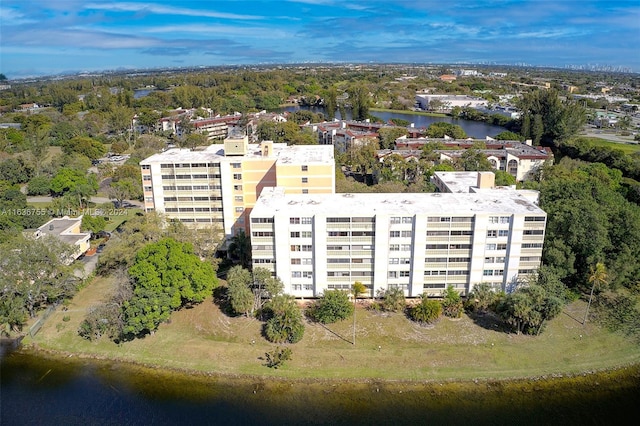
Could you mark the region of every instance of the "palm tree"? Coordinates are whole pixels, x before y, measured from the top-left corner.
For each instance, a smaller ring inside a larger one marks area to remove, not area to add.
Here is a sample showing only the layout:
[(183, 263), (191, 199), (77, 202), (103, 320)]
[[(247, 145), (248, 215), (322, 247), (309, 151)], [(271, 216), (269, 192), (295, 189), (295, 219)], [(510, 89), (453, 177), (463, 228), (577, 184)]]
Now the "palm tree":
[(352, 291), (354, 298), (354, 311), (353, 315), (354, 319), (353, 328), (353, 345), (355, 345), (356, 333), (356, 304), (358, 296), (365, 293), (367, 289), (361, 281), (355, 281), (352, 287)]
[(588, 279), (588, 282), (592, 283), (592, 287), (588, 304), (583, 322), (583, 326), (585, 324), (587, 319), (590, 306), (592, 301), (594, 290), (596, 285), (601, 286), (607, 284), (608, 277), (606, 267), (603, 262), (598, 262), (595, 267), (591, 267), (590, 271), (590, 275)]
[(232, 237), (231, 242), (228, 249), (229, 255), (232, 259), (237, 259), (241, 265), (245, 268), (249, 269), (251, 262), (251, 242), (249, 238), (243, 230), (240, 230), (237, 234)]

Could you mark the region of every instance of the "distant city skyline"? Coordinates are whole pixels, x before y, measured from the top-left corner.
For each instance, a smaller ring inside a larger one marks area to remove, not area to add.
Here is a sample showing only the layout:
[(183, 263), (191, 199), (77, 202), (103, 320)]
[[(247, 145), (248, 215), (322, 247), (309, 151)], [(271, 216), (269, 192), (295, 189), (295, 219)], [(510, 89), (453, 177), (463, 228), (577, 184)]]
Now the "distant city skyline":
[(435, 2), (431, 1), (347, 1), (321, 0), (247, 1), (166, 1), (114, 0), (109, 2), (80, 0), (3, 0), (0, 6), (0, 72), (11, 78), (126, 69), (319, 62), (338, 63), (453, 63), (522, 65), (585, 69), (594, 68), (640, 72), (640, 2), (636, 1), (516, 0)]

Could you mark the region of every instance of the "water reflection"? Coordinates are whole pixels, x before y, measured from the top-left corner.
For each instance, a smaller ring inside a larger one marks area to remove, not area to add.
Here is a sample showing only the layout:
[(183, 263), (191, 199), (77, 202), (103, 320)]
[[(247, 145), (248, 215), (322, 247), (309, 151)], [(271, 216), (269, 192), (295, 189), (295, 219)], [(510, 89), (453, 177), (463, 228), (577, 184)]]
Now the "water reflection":
[[(425, 128), (436, 122), (445, 122), (458, 125), (462, 128), (469, 137), (483, 139), (487, 136), (494, 136), (506, 130), (504, 127), (492, 125), (487, 123), (462, 119), (455, 119), (451, 117), (437, 117), (422, 115), (418, 115), (394, 112), (370, 111), (370, 114), (379, 118), (386, 123), (391, 119), (396, 118), (406, 120), (413, 124), (417, 128)], [(309, 110), (316, 113), (325, 113), (324, 107), (311, 107), (289, 106), (279, 109), (279, 111), (286, 111), (293, 112), (302, 109)], [(346, 110), (346, 115), (347, 119), (351, 119), (351, 114), (350, 110)], [(337, 118), (341, 117), (337, 112)]]
[(177, 424), (249, 424), (253, 425), (284, 424), (450, 424), (626, 424), (628, 415), (635, 409), (640, 393), (640, 366), (605, 374), (569, 378), (512, 382), (445, 383), (394, 383), (371, 381), (367, 383), (303, 382), (288, 382), (270, 378), (231, 379), (201, 375), (190, 376), (115, 363), (70, 359), (59, 361), (41, 358), (23, 353), (13, 353), (4, 359), (1, 368), (1, 424), (125, 424), (129, 425), (146, 424), (168, 425)]

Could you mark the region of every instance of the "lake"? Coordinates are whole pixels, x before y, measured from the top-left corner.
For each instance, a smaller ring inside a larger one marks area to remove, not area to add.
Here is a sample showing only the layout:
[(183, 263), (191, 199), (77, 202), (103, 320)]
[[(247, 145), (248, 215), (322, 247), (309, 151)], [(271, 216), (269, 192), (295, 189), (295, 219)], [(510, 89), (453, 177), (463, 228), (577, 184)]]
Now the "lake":
[(364, 383), (339, 383), (327, 381), (289, 382), (271, 378), (226, 378), (181, 374), (105, 361), (79, 360), (75, 357), (58, 360), (41, 357), (18, 351), (4, 356), (1, 366), (0, 424), (5, 425), (121, 425), (181, 425), (283, 425), (287, 424), (346, 425), (458, 424), (493, 425), (561, 424), (566, 425), (601, 424), (636, 424), (628, 418), (636, 412), (640, 394), (640, 366), (595, 375), (502, 382), (481, 381), (476, 383), (393, 383), (371, 380)]
[[(479, 139), (485, 139), (487, 135), (492, 137), (506, 130), (506, 128), (482, 122), (460, 119), (455, 119), (451, 117), (437, 117), (396, 112), (392, 112), (370, 111), (370, 114), (386, 122), (393, 118), (397, 118), (409, 121), (417, 128), (427, 127), (436, 122), (445, 122), (458, 125), (463, 129), (468, 136)], [(319, 113), (324, 113), (325, 109), (321, 107), (311, 107), (289, 106), (279, 109), (279, 111), (286, 111), (293, 112), (297, 110), (304, 109)], [(351, 119), (350, 111), (346, 110), (347, 119)], [(339, 112), (337, 116), (339, 119)]]

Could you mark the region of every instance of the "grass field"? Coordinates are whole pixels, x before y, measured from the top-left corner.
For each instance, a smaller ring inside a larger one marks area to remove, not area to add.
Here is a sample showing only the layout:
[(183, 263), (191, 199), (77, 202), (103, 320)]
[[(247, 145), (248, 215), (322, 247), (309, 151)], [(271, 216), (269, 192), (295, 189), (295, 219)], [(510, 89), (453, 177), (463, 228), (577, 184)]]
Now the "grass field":
[(287, 378), (417, 380), (459, 380), (520, 378), (606, 369), (640, 362), (640, 348), (619, 335), (609, 333), (589, 323), (584, 327), (580, 322), (586, 305), (582, 302), (573, 303), (537, 337), (508, 334), (498, 331), (491, 325), (482, 327), (466, 316), (458, 320), (443, 319), (433, 327), (422, 327), (410, 321), (402, 314), (379, 314), (358, 306), (356, 344), (352, 345), (352, 320), (326, 326), (308, 322), (303, 340), (292, 346), (293, 359), (280, 369), (274, 370), (263, 366), (265, 352), (275, 347), (261, 336), (262, 323), (256, 319), (227, 316), (209, 299), (195, 308), (175, 312), (168, 324), (162, 324), (157, 332), (144, 338), (118, 345), (106, 340), (93, 343), (78, 337), (77, 331), (88, 307), (107, 297), (113, 285), (112, 278), (98, 277), (77, 295), (66, 311), (57, 310), (34, 339), (26, 338), (23, 342), (44, 349), (71, 353), (92, 358), (113, 359), (166, 368), (200, 371), (214, 374), (272, 376)]
[(580, 139), (583, 139), (588, 141), (596, 146), (607, 147), (607, 148), (618, 149), (623, 151), (627, 154), (632, 154), (636, 152), (640, 152), (640, 143), (627, 143), (613, 142), (605, 139), (594, 137), (583, 136), (579, 136)]

